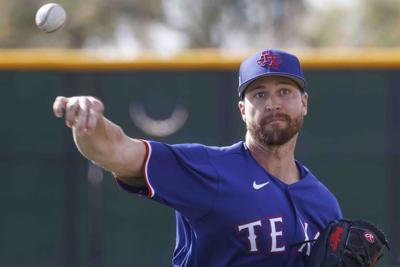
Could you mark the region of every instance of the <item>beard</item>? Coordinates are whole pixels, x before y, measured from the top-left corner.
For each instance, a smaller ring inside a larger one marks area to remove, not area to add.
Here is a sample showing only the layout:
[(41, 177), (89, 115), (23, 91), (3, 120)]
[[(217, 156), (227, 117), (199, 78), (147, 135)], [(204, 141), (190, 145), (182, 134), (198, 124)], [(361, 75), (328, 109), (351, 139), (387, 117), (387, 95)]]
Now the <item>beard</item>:
[[(297, 117), (292, 119), (289, 115), (281, 113), (273, 113), (263, 118), (259, 123), (250, 122), (246, 124), (247, 129), (253, 138), (258, 142), (267, 146), (280, 146), (286, 143), (294, 137), (299, 131), (303, 124), (304, 118), (303, 114)], [(272, 119), (280, 119), (279, 124), (285, 121), (285, 126), (271, 124)]]

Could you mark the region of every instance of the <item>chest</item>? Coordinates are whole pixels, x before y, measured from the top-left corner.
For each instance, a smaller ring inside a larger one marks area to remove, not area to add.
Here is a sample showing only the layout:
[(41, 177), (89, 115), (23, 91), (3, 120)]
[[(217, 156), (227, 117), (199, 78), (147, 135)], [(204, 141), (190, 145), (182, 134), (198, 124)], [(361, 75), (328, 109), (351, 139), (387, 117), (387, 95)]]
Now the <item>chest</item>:
[[(314, 210), (312, 202), (305, 206), (305, 202), (310, 202), (306, 192), (300, 192), (295, 188), (286, 186), (264, 172), (255, 172), (250, 176), (248, 172), (226, 171), (226, 176), (222, 177), (219, 187), (219, 194), (214, 204), (215, 212), (215, 218), (214, 225), (226, 234), (233, 237), (238, 243), (242, 250), (252, 254), (256, 253), (280, 254), (292, 251), (296, 253), (309, 254), (311, 248), (310, 243), (295, 245), (312, 239), (319, 235), (318, 216), (318, 211)], [(310, 186), (308, 194), (312, 194), (313, 190), (318, 190)]]

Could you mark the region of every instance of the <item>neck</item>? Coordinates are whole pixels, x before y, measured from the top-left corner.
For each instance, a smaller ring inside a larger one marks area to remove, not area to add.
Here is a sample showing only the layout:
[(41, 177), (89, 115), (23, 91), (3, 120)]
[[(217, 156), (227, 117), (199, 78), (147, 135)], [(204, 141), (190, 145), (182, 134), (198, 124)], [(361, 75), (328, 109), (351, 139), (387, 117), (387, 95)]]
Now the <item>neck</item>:
[(250, 152), (255, 160), (265, 169), (271, 174), (287, 184), (292, 184), (300, 179), (300, 174), (295, 162), (294, 153), (296, 143), (297, 139), (297, 135), (296, 135), (286, 143), (282, 145), (278, 146), (268, 146), (257, 141), (247, 131), (246, 138), (246, 144)]

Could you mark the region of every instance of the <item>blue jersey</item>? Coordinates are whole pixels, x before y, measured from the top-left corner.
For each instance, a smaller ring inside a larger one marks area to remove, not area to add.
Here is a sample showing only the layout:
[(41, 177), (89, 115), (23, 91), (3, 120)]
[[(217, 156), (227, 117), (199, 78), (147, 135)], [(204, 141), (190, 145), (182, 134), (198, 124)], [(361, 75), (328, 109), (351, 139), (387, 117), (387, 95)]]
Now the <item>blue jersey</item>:
[(156, 201), (176, 209), (177, 239), (173, 259), (173, 266), (189, 267), (230, 267), (241, 266), (264, 267), (304, 267), (304, 260), (310, 252), (312, 243), (306, 241), (315, 239), (328, 222), (342, 217), (337, 201), (331, 192), (302, 164), (296, 162), (301, 174), (301, 180), (289, 186), (270, 174), (254, 160), (243, 141), (228, 147), (211, 147), (195, 144), (168, 145), (156, 142), (146, 142), (147, 154), (144, 166), (144, 172), (147, 188), (140, 190), (120, 183), (123, 188), (132, 192), (143, 194)]

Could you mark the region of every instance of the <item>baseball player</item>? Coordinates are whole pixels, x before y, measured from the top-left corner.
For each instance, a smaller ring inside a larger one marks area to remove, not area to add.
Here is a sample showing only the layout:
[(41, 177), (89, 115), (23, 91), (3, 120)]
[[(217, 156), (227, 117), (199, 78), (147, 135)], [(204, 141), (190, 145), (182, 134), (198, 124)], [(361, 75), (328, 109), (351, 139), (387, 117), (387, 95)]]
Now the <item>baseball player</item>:
[(301, 163), (294, 158), (295, 145), (307, 111), (308, 94), (305, 89), (305, 80), (299, 61), (296, 56), (283, 51), (267, 49), (255, 54), (245, 60), (240, 67), (238, 92), (240, 113), (247, 130), (245, 140), (227, 147), (211, 147), (199, 144), (184, 144), (170, 145), (154, 141), (133, 139), (125, 134), (122, 129), (103, 116), (104, 107), (101, 101), (91, 96), (57, 97), (53, 106), (55, 116), (65, 118), (67, 126), (71, 127), (77, 148), (85, 157), (114, 174), (120, 186), (129, 192), (142, 195), (173, 208), (176, 212), (177, 236), (172, 266), (199, 267), (249, 266), (256, 267), (302, 267), (311, 250), (312, 240), (318, 238), (320, 231), (331, 221), (342, 217), (338, 202), (330, 191)]

